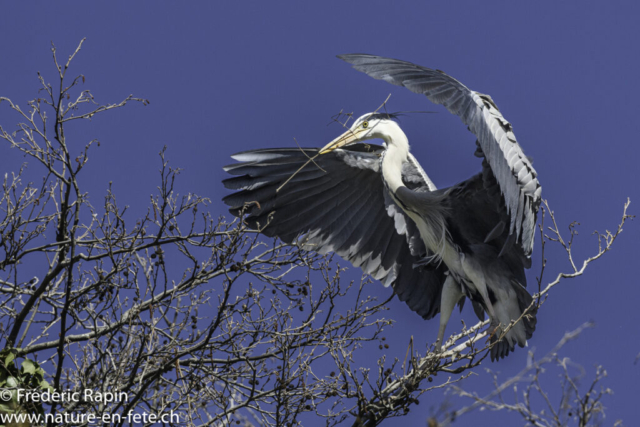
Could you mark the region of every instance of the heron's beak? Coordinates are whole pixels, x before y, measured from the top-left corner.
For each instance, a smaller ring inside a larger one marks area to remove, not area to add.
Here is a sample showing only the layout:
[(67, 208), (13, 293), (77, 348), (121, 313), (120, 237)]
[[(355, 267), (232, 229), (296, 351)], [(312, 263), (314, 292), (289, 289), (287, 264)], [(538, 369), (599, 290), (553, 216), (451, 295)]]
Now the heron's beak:
[(353, 130), (350, 129), (335, 139), (325, 146), (319, 151), (319, 154), (325, 154), (330, 152), (336, 149), (359, 141), (360, 137), (359, 135), (365, 129), (361, 129)]

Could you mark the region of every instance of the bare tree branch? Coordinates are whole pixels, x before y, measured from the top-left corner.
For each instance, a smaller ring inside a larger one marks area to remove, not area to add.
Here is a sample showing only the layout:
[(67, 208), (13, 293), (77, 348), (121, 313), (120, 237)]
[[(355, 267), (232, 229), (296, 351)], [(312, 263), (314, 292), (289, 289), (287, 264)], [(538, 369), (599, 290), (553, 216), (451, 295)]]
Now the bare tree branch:
[[(467, 375), (470, 370), (480, 365), (487, 355), (491, 345), (487, 340), (484, 345), (479, 342), (486, 337), (487, 331), (480, 332), (489, 322), (484, 320), (469, 328), (465, 328), (458, 334), (451, 336), (444, 345), (444, 351), (439, 355), (433, 347), (425, 356), (411, 350), (411, 362), (412, 370), (407, 374), (394, 378), (378, 390), (373, 390), (373, 397), (362, 399), (354, 426), (376, 426), (385, 419), (396, 416), (400, 416), (407, 412), (418, 397), (428, 389), (421, 387), (421, 383), (426, 379), (432, 380), (439, 372), (447, 375), (445, 384), (455, 381), (453, 375)], [(553, 212), (549, 207), (547, 201), (543, 201), (542, 217), (540, 228), (545, 240), (541, 246), (544, 252), (545, 243), (559, 244), (566, 252), (573, 271), (569, 273), (559, 273), (555, 279), (534, 295), (532, 306), (522, 314), (521, 318), (509, 325), (503, 335), (517, 322), (522, 320), (535, 305), (539, 307), (545, 302), (551, 289), (564, 280), (582, 276), (589, 264), (600, 258), (611, 249), (614, 242), (623, 230), (624, 223), (634, 217), (626, 212), (631, 202), (627, 200), (623, 208), (622, 218), (614, 233), (607, 231), (603, 233), (593, 232), (597, 237), (597, 252), (592, 256), (584, 260), (579, 270), (573, 260), (572, 249), (575, 233), (575, 222), (569, 226), (570, 239), (565, 241), (558, 226)], [(543, 227), (545, 214), (550, 217), (553, 227), (547, 227), (548, 235), (544, 234)], [(540, 282), (546, 263), (543, 252), (543, 264), (540, 276)]]
[[(310, 419), (332, 426), (347, 422), (369, 426), (407, 413), (423, 393), (450, 387), (470, 375), (489, 355), (484, 322), (463, 329), (448, 339), (441, 354), (432, 347), (423, 355), (409, 343), (405, 358), (391, 356), (383, 331), (393, 322), (383, 316), (386, 302), (369, 296), (370, 277), (345, 284), (342, 268), (330, 257), (308, 252), (295, 245), (265, 239), (241, 221), (212, 217), (207, 211), (209, 200), (194, 194), (178, 195), (174, 186), (181, 170), (171, 167), (161, 150), (158, 186), (145, 214), (133, 213), (119, 201), (109, 185), (101, 206), (92, 205), (84, 188), (84, 172), (89, 158), (100, 144), (95, 137), (83, 146), (69, 139), (69, 126), (134, 102), (149, 104), (146, 99), (129, 96), (117, 103), (99, 103), (84, 86), (85, 76), (69, 77), (67, 73), (83, 45), (84, 39), (63, 64), (54, 45), (52, 52), (58, 80), (52, 85), (38, 74), (39, 94), (24, 108), (6, 97), (0, 97), (0, 108), (8, 107), (19, 122), (12, 132), (0, 124), (1, 149), (17, 149), (43, 172), (39, 183), (28, 182), (24, 165), (4, 174), (0, 196), (0, 338), (15, 357), (37, 360), (56, 390), (123, 391), (129, 396), (125, 401), (102, 402), (86, 400), (54, 403), (47, 407), (47, 412), (74, 414), (125, 414), (131, 411), (159, 415), (173, 411), (188, 425), (225, 426), (230, 424), (292, 426)], [(628, 218), (628, 200), (616, 232), (597, 233), (598, 251), (580, 264), (572, 255), (575, 233), (571, 223), (569, 239), (564, 239), (546, 202), (544, 210), (553, 225), (541, 231), (545, 244), (558, 244), (566, 250), (571, 270), (543, 286), (544, 252), (536, 304), (543, 305), (551, 289), (565, 279), (583, 275), (588, 265), (610, 250)], [(382, 352), (375, 367), (359, 367), (357, 356), (377, 348)], [(584, 401), (582, 412), (597, 413), (600, 396)]]
[[(599, 387), (599, 383), (607, 376), (602, 366), (597, 366), (595, 375), (588, 387), (580, 387), (580, 381), (585, 375), (584, 369), (567, 358), (558, 355), (561, 348), (568, 342), (577, 338), (585, 329), (594, 326), (590, 323), (585, 323), (575, 330), (565, 334), (552, 350), (540, 359), (535, 360), (534, 353), (530, 352), (526, 367), (513, 377), (501, 383), (495, 373), (493, 375), (495, 390), (483, 397), (467, 392), (460, 387), (452, 386), (455, 393), (460, 396), (472, 399), (473, 403), (454, 412), (439, 424), (442, 427), (448, 426), (462, 415), (478, 410), (487, 409), (494, 411), (506, 411), (519, 413), (528, 425), (539, 427), (558, 427), (565, 426), (572, 421), (578, 426), (601, 425), (604, 418), (604, 407), (602, 398), (613, 393), (609, 388)], [(562, 394), (557, 404), (553, 403), (548, 393), (541, 384), (541, 376), (554, 368), (560, 371)], [(541, 408), (534, 408), (534, 393), (546, 404)], [(525, 383), (521, 399), (518, 392), (518, 385)], [(504, 393), (512, 388), (513, 396), (510, 400)], [(622, 422), (618, 420), (612, 425), (621, 426)]]

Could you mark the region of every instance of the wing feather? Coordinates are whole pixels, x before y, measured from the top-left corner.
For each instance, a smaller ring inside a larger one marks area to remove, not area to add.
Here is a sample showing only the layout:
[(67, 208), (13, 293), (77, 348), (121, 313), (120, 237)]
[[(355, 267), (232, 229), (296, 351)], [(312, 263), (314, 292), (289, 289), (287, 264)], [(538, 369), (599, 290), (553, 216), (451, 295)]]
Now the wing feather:
[[(222, 199), (231, 207), (230, 212), (238, 217), (244, 211), (244, 219), (249, 226), (260, 229), (267, 236), (278, 237), (288, 243), (297, 242), (307, 249), (325, 253), (333, 251), (387, 286), (393, 286), (394, 292), (416, 312), (426, 318), (431, 318), (439, 311), (441, 287), (444, 280), (444, 266), (424, 266), (418, 264), (426, 252), (415, 223), (389, 198), (380, 173), (379, 155), (384, 148), (373, 145), (356, 145), (320, 156), (303, 168), (298, 171), (309, 158), (317, 154), (317, 149), (266, 149), (243, 152), (232, 157), (239, 162), (224, 168), (232, 177), (224, 181), (225, 187), (237, 191)], [(414, 158), (404, 165), (403, 174), (407, 185), (419, 191), (432, 191), (436, 189)], [(297, 171), (289, 182), (278, 191), (278, 188)]]
[(440, 71), (416, 65), (405, 61), (363, 54), (350, 54), (337, 56), (350, 64), (357, 70), (365, 73), (374, 78), (386, 81), (398, 86), (403, 86), (416, 93), (423, 94), (432, 102), (443, 105), (452, 113), (459, 116), (464, 124), (477, 136), (479, 144), (489, 167), (497, 179), (509, 218), (509, 233), (514, 233), (526, 255), (530, 256), (533, 246), (534, 234), (537, 212), (540, 202), (541, 188), (531, 162), (524, 154), (514, 135), (512, 126), (501, 114), (491, 97), (471, 90), (457, 80)]

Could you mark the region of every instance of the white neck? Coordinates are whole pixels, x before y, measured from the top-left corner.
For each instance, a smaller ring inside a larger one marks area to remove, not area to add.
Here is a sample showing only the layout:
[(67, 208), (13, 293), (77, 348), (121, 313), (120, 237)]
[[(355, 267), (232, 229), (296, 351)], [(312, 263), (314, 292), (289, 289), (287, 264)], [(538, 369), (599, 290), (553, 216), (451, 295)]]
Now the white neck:
[(402, 165), (407, 159), (409, 152), (409, 147), (408, 140), (406, 136), (399, 126), (396, 125), (391, 127), (388, 132), (383, 138), (387, 144), (387, 148), (382, 163), (382, 170), (383, 176), (390, 190), (395, 193), (398, 188), (405, 185), (402, 181)]

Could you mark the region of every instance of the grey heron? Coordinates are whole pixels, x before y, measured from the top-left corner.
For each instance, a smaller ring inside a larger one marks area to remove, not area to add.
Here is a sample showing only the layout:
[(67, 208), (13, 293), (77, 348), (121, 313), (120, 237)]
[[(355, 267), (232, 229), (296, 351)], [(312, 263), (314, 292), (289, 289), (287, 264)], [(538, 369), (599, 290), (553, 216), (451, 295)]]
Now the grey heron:
[[(490, 318), (491, 360), (503, 358), (518, 345), (523, 347), (536, 328), (536, 307), (526, 289), (525, 269), (530, 267), (541, 189), (536, 172), (515, 138), (511, 124), (504, 118), (490, 96), (473, 91), (445, 73), (399, 60), (363, 54), (351, 54), (338, 57), (371, 77), (404, 87), (455, 113), (476, 137), (476, 155), (482, 159), (482, 172), (450, 188), (437, 189), (409, 150), (408, 139), (392, 114), (373, 112), (359, 117), (346, 132), (322, 148), (280, 148), (245, 151), (232, 156), (238, 163), (225, 167), (226, 172), (236, 176), (223, 181), (226, 187), (238, 191), (224, 198), (234, 216), (245, 212), (245, 222), (268, 236), (276, 236), (285, 242), (296, 242), (321, 253), (334, 252), (388, 286), (414, 311), (427, 320), (440, 313), (437, 349), (442, 345), (446, 326), (453, 309), (469, 298), (478, 317), (482, 320), (486, 312)], [(362, 143), (373, 139), (383, 140), (383, 146)], [(506, 333), (504, 328), (519, 319)]]

